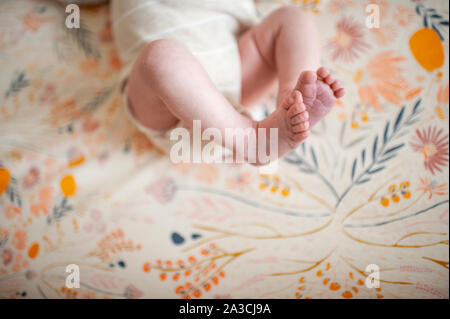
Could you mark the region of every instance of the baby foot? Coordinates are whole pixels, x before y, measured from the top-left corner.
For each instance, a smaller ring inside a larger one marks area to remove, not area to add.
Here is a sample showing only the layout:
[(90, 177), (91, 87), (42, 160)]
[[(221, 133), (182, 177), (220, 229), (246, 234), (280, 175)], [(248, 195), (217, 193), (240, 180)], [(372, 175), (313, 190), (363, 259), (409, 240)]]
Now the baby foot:
[(265, 119), (258, 123), (258, 128), (266, 128), (268, 133), (270, 128), (278, 128), (278, 156), (281, 157), (296, 148), (308, 137), (310, 124), (309, 121), (310, 117), (303, 101), (302, 95), (298, 90), (294, 90), (291, 94), (287, 96), (281, 105), (281, 107), (279, 107)]
[(302, 93), (303, 101), (310, 116), (310, 122), (311, 128), (320, 120), (330, 111), (335, 104), (337, 99), (342, 97), (345, 93), (345, 91), (340, 84), (330, 73), (328, 69), (321, 67), (315, 73), (311, 71), (305, 71), (301, 73), (295, 89), (299, 90)]

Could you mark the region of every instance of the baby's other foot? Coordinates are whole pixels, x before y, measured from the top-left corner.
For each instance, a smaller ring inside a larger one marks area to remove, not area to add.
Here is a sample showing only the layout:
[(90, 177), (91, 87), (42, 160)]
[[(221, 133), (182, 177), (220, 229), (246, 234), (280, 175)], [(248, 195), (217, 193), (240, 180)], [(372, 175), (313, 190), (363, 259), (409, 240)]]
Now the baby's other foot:
[(303, 102), (302, 95), (298, 90), (294, 90), (285, 98), (280, 107), (279, 107), (265, 119), (258, 123), (258, 128), (264, 128), (268, 129), (273, 128), (277, 128), (278, 136), (278, 156), (280, 157), (298, 147), (300, 143), (308, 137), (309, 133), (309, 115)]
[(295, 90), (299, 90), (302, 94), (304, 103), (309, 114), (310, 120), (310, 125), (313, 126), (327, 114), (335, 104), (337, 99), (341, 97), (346, 93), (340, 84), (330, 73), (328, 69), (322, 67), (317, 70), (316, 74), (314, 71), (305, 71), (301, 73)]

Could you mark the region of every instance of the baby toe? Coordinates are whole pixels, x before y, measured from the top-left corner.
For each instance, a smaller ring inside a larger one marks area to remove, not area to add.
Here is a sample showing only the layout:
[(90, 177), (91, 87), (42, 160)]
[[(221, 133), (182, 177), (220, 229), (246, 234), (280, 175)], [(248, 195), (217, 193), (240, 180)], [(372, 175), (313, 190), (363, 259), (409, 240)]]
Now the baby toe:
[(291, 119), (291, 124), (294, 125), (299, 124), (303, 122), (308, 121), (309, 117), (309, 113), (306, 111), (303, 112), (295, 116)]
[(336, 80), (333, 75), (330, 75), (328, 76), (323, 80), (326, 84), (330, 85), (336, 81)]
[(308, 130), (309, 128), (309, 122), (307, 121), (305, 121), (293, 126), (292, 127), (291, 131), (294, 133), (300, 133)]
[(324, 67), (320, 67), (317, 71), (318, 72), (316, 72), (319, 78), (323, 79), (329, 76), (330, 74), (329, 70), (328, 69)]
[(345, 94), (345, 90), (344, 88), (341, 88), (337, 89), (335, 92), (334, 90), (334, 94), (336, 98), (340, 98), (344, 96)]
[(316, 73), (315, 75), (314, 72), (310, 71), (305, 71), (303, 72), (302, 72), (299, 78), (299, 84), (314, 84), (317, 79)]
[(287, 114), (289, 118), (291, 118), (299, 114), (300, 113), (304, 112), (306, 109), (304, 103), (297, 103), (295, 104), (294, 104), (288, 109)]
[(333, 91), (335, 91), (341, 88), (341, 85), (339, 81), (337, 80), (331, 84), (330, 87)]
[(289, 94), (284, 100), (282, 104), (282, 105), (285, 109), (289, 109), (293, 104), (302, 102), (302, 97), (301, 93), (297, 90), (295, 90)]

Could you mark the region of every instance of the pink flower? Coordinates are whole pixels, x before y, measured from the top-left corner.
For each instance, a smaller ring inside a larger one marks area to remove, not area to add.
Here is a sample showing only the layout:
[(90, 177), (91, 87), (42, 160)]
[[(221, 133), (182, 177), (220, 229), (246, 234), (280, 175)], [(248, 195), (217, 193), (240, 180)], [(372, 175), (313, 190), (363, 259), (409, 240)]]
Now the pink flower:
[(448, 163), (449, 147), (449, 141), (448, 139), (449, 135), (443, 135), (443, 129), (437, 130), (437, 128), (429, 126), (427, 129), (419, 130), (418, 128), (416, 131), (417, 137), (416, 141), (410, 143), (411, 147), (417, 152), (423, 154), (424, 158), (424, 163), (425, 169), (430, 171), (435, 176), (435, 170), (441, 172), (443, 167)]
[(8, 248), (5, 248), (2, 252), (2, 261), (4, 265), (4, 266), (8, 266), (12, 261), (14, 256), (14, 254), (12, 250)]
[(35, 167), (31, 167), (26, 175), (23, 180), (23, 186), (25, 189), (29, 189), (33, 187), (38, 183), (39, 183), (40, 175), (39, 169)]
[(176, 186), (173, 180), (169, 178), (165, 177), (158, 180), (146, 188), (147, 193), (151, 194), (160, 202), (164, 204), (170, 201), (171, 201), (175, 194), (176, 188)]
[(332, 51), (332, 61), (341, 61), (349, 63), (353, 62), (353, 60), (359, 57), (360, 53), (364, 53), (363, 52), (370, 47), (364, 40), (364, 26), (360, 24), (355, 22), (350, 18), (343, 17), (336, 25), (337, 31), (336, 36), (328, 43)]

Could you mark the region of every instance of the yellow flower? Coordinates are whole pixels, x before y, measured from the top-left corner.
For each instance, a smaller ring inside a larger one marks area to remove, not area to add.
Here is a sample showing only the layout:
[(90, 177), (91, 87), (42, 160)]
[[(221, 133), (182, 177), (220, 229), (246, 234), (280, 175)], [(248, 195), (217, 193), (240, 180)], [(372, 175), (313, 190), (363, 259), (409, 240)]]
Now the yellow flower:
[(68, 175), (61, 179), (60, 184), (61, 189), (65, 197), (69, 197), (74, 195), (76, 190), (76, 183), (74, 178), (70, 175)]
[(4, 194), (3, 193), (8, 187), (10, 180), (10, 172), (5, 168), (0, 168), (0, 195)]

